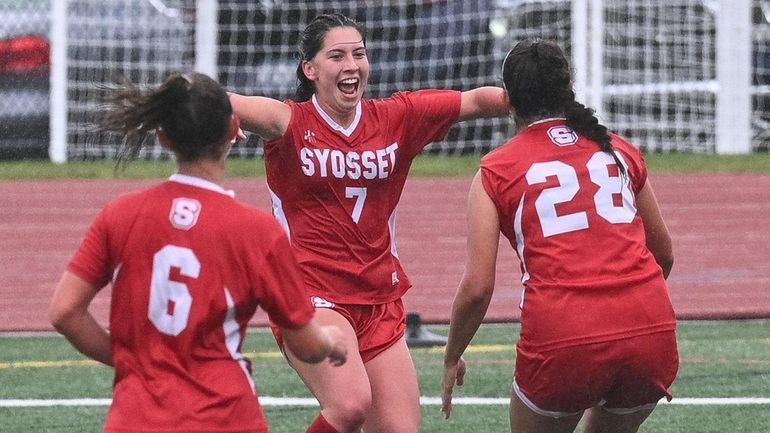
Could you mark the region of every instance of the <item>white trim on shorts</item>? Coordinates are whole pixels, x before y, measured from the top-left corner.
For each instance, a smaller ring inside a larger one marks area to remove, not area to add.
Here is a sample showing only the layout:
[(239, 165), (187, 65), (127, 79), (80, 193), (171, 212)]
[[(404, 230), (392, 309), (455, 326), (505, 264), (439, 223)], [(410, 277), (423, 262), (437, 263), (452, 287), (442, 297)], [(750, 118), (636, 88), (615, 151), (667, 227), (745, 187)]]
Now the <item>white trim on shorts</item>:
[(618, 415), (627, 415), (639, 412), (645, 410), (653, 410), (657, 405), (657, 403), (653, 403), (639, 406), (631, 408), (608, 408), (603, 405), (607, 402), (603, 400), (597, 405), (602, 407), (602, 409), (610, 413)]
[(532, 411), (542, 416), (554, 418), (562, 418), (581, 414), (584, 411), (570, 412), (566, 412), (550, 411), (542, 409), (538, 407), (530, 400), (525, 396), (518, 386), (514, 377), (512, 384), (513, 391), (520, 400)]
[[(514, 377), (512, 384), (513, 391), (520, 400), (532, 411), (542, 416), (554, 418), (562, 418), (580, 414), (584, 411), (570, 412), (549, 411), (542, 409), (537, 406), (530, 400), (526, 397), (518, 386)], [(630, 408), (608, 408), (604, 406), (606, 402), (604, 399), (597, 404), (597, 406), (601, 406), (602, 409), (610, 413), (618, 415), (627, 415), (646, 410), (653, 410), (657, 405), (657, 403), (653, 403)]]

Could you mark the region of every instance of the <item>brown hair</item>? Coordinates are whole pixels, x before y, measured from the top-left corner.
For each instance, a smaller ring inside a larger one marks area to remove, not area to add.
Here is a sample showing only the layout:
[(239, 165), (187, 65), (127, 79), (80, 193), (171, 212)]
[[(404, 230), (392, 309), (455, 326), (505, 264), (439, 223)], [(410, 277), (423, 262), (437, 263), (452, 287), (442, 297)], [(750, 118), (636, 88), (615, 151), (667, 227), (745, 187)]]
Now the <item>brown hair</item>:
[(597, 143), (601, 150), (613, 156), (621, 172), (625, 174), (625, 167), (614, 152), (607, 127), (599, 123), (594, 110), (575, 100), (575, 94), (572, 88), (571, 71), (567, 60), (562, 50), (554, 41), (522, 41), (515, 45), (505, 58), (502, 68), (503, 82), (511, 104), (517, 117), (531, 121), (547, 117), (565, 115), (568, 126), (585, 137)]
[(354, 20), (344, 15), (337, 13), (332, 14), (323, 14), (315, 17), (311, 21), (300, 35), (299, 50), (300, 61), (296, 71), (297, 79), (297, 86), (293, 100), (300, 102), (309, 100), (315, 92), (315, 83), (306, 77), (302, 69), (302, 62), (312, 60), (320, 50), (323, 45), (324, 39), (326, 35), (331, 29), (339, 27), (350, 27), (354, 28), (358, 31), (362, 38), (364, 45), (366, 44), (366, 31), (364, 27)]
[(103, 131), (116, 132), (124, 135), (118, 154), (118, 163), (126, 163), (137, 156), (143, 147), (154, 143), (156, 131), (161, 128), (173, 144), (172, 149), (179, 161), (189, 162), (204, 158), (219, 158), (226, 149), (224, 145), (229, 128), (232, 111), (228, 95), (219, 83), (204, 74), (196, 73), (185, 74), (177, 73), (168, 77), (160, 86), (143, 88), (127, 80), (110, 89), (104, 105), (105, 111), (99, 126)]

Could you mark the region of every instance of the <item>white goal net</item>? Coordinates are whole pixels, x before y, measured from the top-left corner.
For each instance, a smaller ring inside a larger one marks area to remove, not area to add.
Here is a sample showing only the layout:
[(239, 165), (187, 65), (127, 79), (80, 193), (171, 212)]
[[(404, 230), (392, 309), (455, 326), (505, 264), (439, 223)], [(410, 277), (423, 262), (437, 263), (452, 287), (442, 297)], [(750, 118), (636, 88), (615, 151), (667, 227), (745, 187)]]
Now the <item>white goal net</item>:
[[(203, 28), (193, 0), (69, 0), (67, 10), (67, 155), (69, 159), (112, 158), (116, 152), (117, 138), (94, 135), (92, 125), (99, 113), (100, 86), (124, 75), (138, 83), (157, 84), (170, 72), (196, 67), (196, 32), (214, 26), (217, 52), (208, 70), (216, 71), (217, 78), (233, 92), (264, 95), (282, 99), (292, 96), (295, 87), (296, 53), (299, 31), (318, 13), (337, 11), (363, 22), (368, 31), (367, 44), (372, 70), (367, 97), (382, 97), (397, 91), (425, 88), (469, 89), (480, 85), (500, 85), (499, 65), (511, 45), (524, 38), (553, 39), (560, 43), (572, 60), (579, 95), (598, 112), (601, 122), (647, 151), (718, 152), (719, 48), (717, 42), (719, 9), (724, 0), (640, 0), (606, 1), (578, 0), (383, 1), (217, 0), (218, 11)], [(747, 117), (751, 130), (750, 150), (767, 152), (770, 141), (770, 23), (770, 1), (751, 0), (750, 76)], [(467, 121), (452, 128), (446, 140), (430, 145), (425, 152), (445, 154), (483, 153), (499, 145), (515, 132), (509, 119)], [(236, 156), (261, 156), (261, 142), (254, 137), (233, 149)], [(157, 147), (143, 156), (153, 158), (167, 156)], [(601, 4), (600, 14), (591, 10)]]

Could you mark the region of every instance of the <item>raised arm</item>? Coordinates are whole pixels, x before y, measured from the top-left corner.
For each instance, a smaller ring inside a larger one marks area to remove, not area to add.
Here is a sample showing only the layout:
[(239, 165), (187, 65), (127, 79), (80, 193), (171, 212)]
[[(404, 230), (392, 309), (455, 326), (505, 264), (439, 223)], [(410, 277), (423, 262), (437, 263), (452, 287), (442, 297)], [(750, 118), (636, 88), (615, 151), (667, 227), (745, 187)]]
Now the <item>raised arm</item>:
[(649, 180), (645, 184), (637, 195), (636, 200), (638, 212), (643, 222), (645, 230), (647, 248), (651, 251), (656, 261), (662, 269), (664, 277), (667, 278), (673, 266), (674, 258), (671, 238), (669, 232), (660, 212), (658, 204)]
[(458, 121), (472, 120), (478, 118), (503, 117), (508, 117), (510, 108), (505, 92), (502, 88), (490, 86), (485, 86), (462, 92), (461, 95), (461, 106)]
[(230, 93), (230, 101), (232, 105), (234, 114), (240, 119), (242, 128), (248, 131), (255, 133), (265, 140), (271, 140), (282, 136), (287, 130), (291, 114), (291, 108), (282, 102), (271, 98), (260, 96), (245, 96), (233, 93)]
[(486, 313), (494, 290), (497, 254), (499, 241), (499, 219), (496, 207), (483, 188), (479, 171), (475, 176), (469, 192), (468, 213), (467, 258), (466, 267), (453, 303), (448, 340), (445, 350), (444, 361), (444, 371), (442, 381), (442, 411), (447, 419), (451, 412), (451, 397), (454, 384), (463, 385), (465, 366), (461, 356), (477, 331)]

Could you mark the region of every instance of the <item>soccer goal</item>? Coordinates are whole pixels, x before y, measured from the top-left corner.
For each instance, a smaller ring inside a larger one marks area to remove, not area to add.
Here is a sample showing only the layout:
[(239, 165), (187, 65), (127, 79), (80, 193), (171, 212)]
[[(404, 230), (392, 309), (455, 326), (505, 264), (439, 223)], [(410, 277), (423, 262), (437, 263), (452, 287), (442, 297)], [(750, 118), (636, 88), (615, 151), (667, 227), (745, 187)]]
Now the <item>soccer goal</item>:
[[(56, 161), (113, 158), (118, 139), (94, 134), (92, 126), (99, 114), (100, 86), (124, 76), (137, 82), (156, 84), (173, 71), (195, 69), (212, 75), (234, 92), (288, 98), (294, 93), (298, 32), (318, 13), (338, 11), (357, 19), (368, 29), (367, 47), (372, 69), (367, 97), (382, 97), (397, 91), (425, 88), (467, 89), (483, 85), (500, 85), (500, 62), (514, 43), (525, 38), (554, 39), (562, 45), (573, 63), (577, 96), (596, 110), (602, 122), (649, 152), (745, 153), (768, 149), (770, 131), (770, 6), (766, 0), (566, 0), (392, 1), (208, 0), (52, 0), (53, 15), (52, 50), (57, 59), (52, 69), (52, 159)], [(430, 145), (425, 152), (441, 154), (482, 154), (501, 144), (515, 132), (509, 119), (468, 121), (454, 127), (445, 141)], [(234, 155), (248, 157), (262, 155), (261, 141), (253, 137), (233, 150)], [(168, 157), (158, 146), (141, 156), (148, 158)]]

